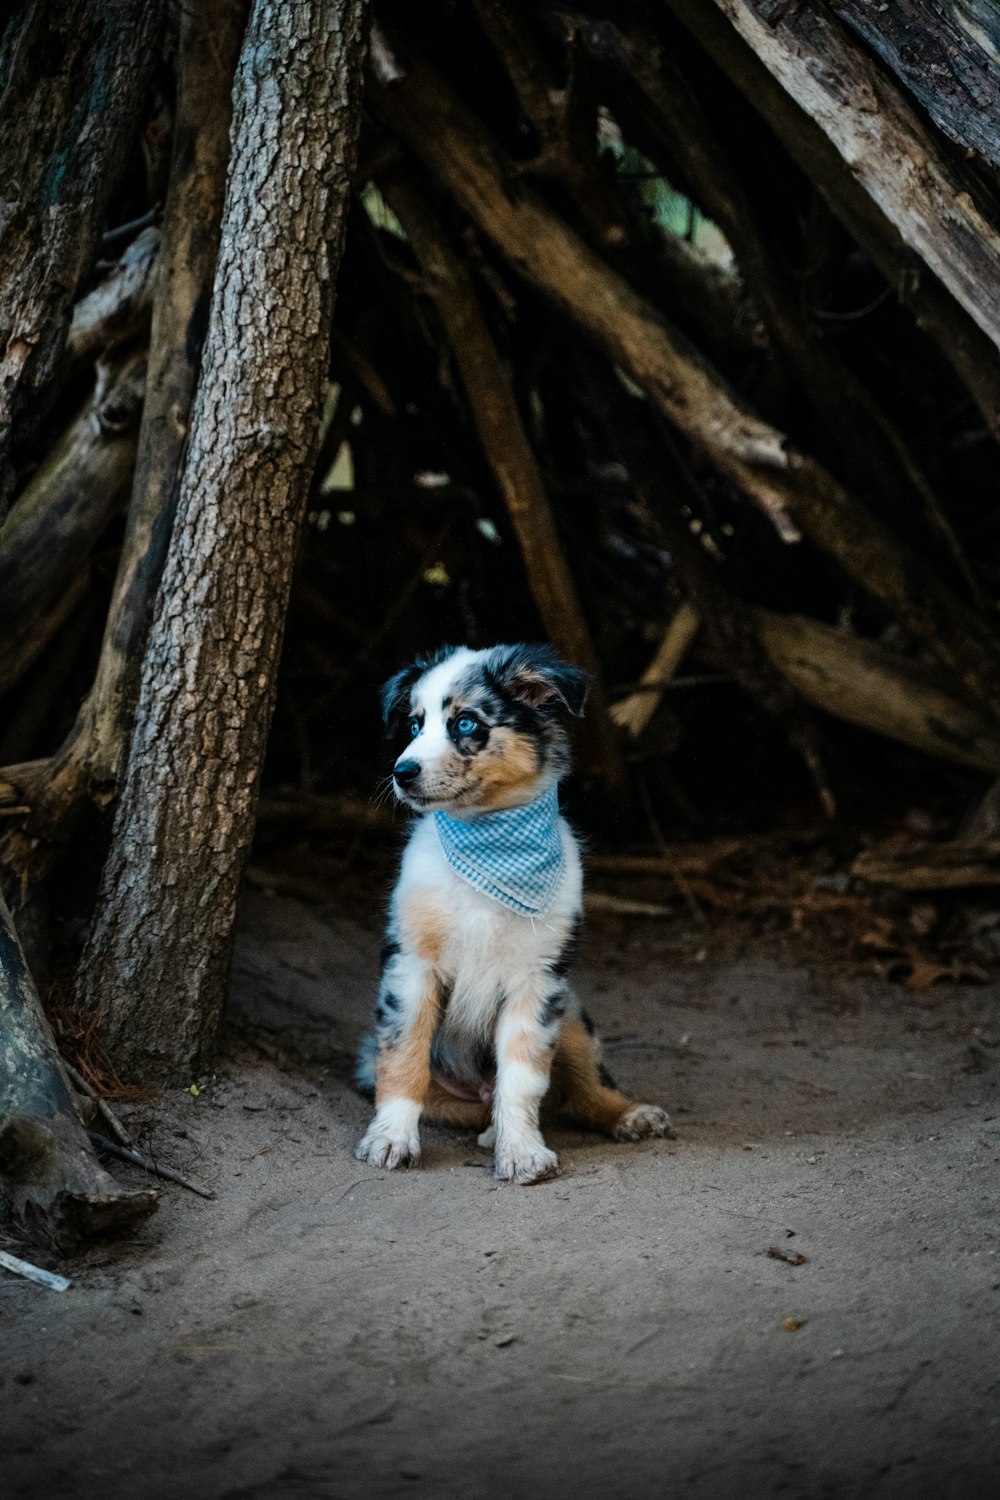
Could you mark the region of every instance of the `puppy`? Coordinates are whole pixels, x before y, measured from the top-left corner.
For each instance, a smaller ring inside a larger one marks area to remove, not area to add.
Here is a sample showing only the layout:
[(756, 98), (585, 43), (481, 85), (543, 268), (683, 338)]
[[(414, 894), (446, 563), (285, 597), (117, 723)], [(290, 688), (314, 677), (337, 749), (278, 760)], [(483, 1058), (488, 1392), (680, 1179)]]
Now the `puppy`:
[(484, 1132), (479, 1143), (494, 1146), (496, 1177), (527, 1185), (552, 1176), (559, 1163), (539, 1131), (542, 1100), (575, 1122), (624, 1141), (671, 1134), (668, 1113), (656, 1106), (637, 1103), (616, 1090), (600, 1066), (600, 1045), (566, 982), (582, 911), (581, 859), (574, 834), (559, 814), (557, 786), (570, 767), (566, 715), (582, 715), (587, 679), (544, 646), (514, 645), (482, 650), (446, 648), (395, 675), (382, 690), (385, 723), (401, 749), (392, 772), (395, 795), (417, 813), (390, 904), (375, 1030), (362, 1047), (357, 1076), (361, 1090), (375, 1094), (376, 1113), (355, 1154), (374, 1165), (393, 1168), (418, 1162), (420, 1115)]

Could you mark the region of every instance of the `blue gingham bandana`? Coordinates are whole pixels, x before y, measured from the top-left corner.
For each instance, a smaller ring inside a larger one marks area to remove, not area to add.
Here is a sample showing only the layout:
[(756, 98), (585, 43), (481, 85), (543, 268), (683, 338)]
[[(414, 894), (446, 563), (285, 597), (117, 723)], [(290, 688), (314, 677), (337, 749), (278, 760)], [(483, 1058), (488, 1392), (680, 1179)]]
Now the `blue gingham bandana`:
[(463, 821), (439, 810), (434, 814), (438, 835), (447, 863), (460, 877), (512, 911), (528, 917), (543, 915), (552, 903), (563, 874), (565, 861), (559, 826), (558, 790), (553, 788), (530, 803), (513, 809), (484, 813)]

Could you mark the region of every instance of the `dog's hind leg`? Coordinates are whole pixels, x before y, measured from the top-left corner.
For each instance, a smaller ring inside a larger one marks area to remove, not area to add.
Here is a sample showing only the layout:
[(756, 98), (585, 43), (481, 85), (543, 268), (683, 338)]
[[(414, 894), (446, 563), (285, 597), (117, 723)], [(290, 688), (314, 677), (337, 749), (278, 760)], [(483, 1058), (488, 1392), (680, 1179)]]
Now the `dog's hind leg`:
[(425, 1098), (423, 1115), (427, 1119), (469, 1130), (483, 1131), (489, 1124), (491, 1115), (490, 1107), (481, 1100), (464, 1099), (457, 1097), (432, 1078)]
[(553, 1055), (550, 1092), (547, 1102), (553, 1110), (580, 1125), (625, 1142), (652, 1136), (673, 1136), (668, 1112), (657, 1106), (638, 1103), (602, 1081), (598, 1049), (593, 1035), (579, 1015), (567, 1015), (563, 1020)]

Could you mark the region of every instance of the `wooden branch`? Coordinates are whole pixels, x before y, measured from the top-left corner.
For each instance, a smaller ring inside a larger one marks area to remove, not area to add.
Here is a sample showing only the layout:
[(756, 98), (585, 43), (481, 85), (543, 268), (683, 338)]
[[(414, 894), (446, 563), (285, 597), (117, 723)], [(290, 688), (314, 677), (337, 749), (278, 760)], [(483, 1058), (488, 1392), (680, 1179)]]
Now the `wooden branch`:
[(956, 694), (954, 686), (944, 674), (864, 640), (801, 615), (785, 615), (759, 610), (756, 615), (760, 640), (774, 664), (802, 696), (824, 710), (857, 725), (920, 750), (941, 760), (986, 771), (1000, 771), (1000, 729), (994, 719)]
[(216, 1196), (215, 1192), (199, 1185), (183, 1175), (175, 1169), (151, 1157), (131, 1144), (124, 1144), (113, 1141), (95, 1132), (90, 1132), (91, 1139), (99, 1149), (123, 1161), (128, 1162), (161, 1179), (177, 1184), (205, 1199), (214, 1200)]
[(120, 1145), (129, 1148), (135, 1147), (130, 1135), (110, 1107), (107, 1102), (76, 1068), (63, 1059), (63, 1067), (73, 1087), (91, 1101), (109, 1129)]
[(523, 168), (535, 175), (557, 178), (572, 196), (592, 237), (598, 244), (616, 248), (627, 243), (628, 233), (614, 186), (605, 175), (596, 156), (597, 118), (586, 82), (586, 55), (579, 49), (572, 31), (566, 35), (568, 77), (564, 87), (558, 86), (525, 21), (507, 0), (472, 0), (480, 22), (510, 78), (524, 114), (536, 131), (540, 148), (539, 154)]
[(912, 844), (903, 850), (877, 849), (863, 853), (854, 862), (851, 873), (869, 883), (895, 886), (907, 890), (938, 890), (1000, 885), (1000, 841), (981, 843), (952, 842)]
[(111, 350), (145, 334), (152, 305), (154, 283), (161, 235), (158, 229), (150, 227), (143, 230), (129, 246), (108, 276), (74, 307), (66, 344), (66, 361), (72, 367), (105, 355)]
[(113, 375), (98, 388), (31, 479), (0, 529), (0, 632), (6, 643), (0, 658), (0, 694), (10, 689), (66, 617), (85, 576), (87, 558), (125, 499), (136, 454), (138, 421), (145, 381), (145, 355), (135, 355), (118, 364)]
[(10, 627), (0, 655), (0, 697), (20, 682), (85, 600), (91, 585), (91, 568), (85, 564), (65, 582), (62, 591), (50, 602), (39, 602), (28, 617)]
[[(910, 307), (921, 327), (935, 340), (969, 390), (994, 436), (1000, 437), (1000, 365), (995, 344), (937, 278), (919, 274), (911, 248), (893, 222), (870, 195), (832, 139), (783, 86), (725, 15), (719, 0), (660, 0), (684, 25), (775, 132), (788, 152), (812, 181), (855, 241), (862, 247), (905, 305)], [(817, 8), (795, 7), (798, 16), (817, 18)], [(862, 103), (871, 103), (875, 92), (862, 90)]]
[(940, 657), (1000, 718), (1000, 654), (993, 632), (940, 583), (935, 574), (816, 463), (793, 449), (783, 434), (767, 424), (734, 395), (691, 345), (522, 183), (513, 182), (508, 165), (479, 122), (424, 63), (408, 62), (406, 80), (389, 88), (371, 88), (370, 100), (388, 125), (401, 136), (516, 268), (586, 331), (635, 380), (668, 419), (696, 443), (728, 478), (772, 515), (787, 516)]
[(639, 738), (654, 715), (662, 697), (663, 689), (673, 676), (683, 660), (700, 627), (700, 618), (695, 608), (685, 601), (680, 604), (668, 625), (656, 652), (641, 677), (638, 690), (613, 704), (610, 711), (613, 719), (619, 727), (627, 729), (633, 738)]
[(647, 128), (663, 143), (688, 180), (700, 207), (720, 226), (729, 242), (788, 379), (810, 406), (828, 436), (843, 475), (853, 486), (878, 496), (890, 516), (902, 490), (909, 485), (922, 502), (930, 529), (943, 537), (973, 598), (982, 603), (980, 587), (936, 493), (906, 441), (865, 386), (803, 308), (801, 284), (791, 276), (785, 259), (773, 248), (774, 230), (766, 209), (759, 208), (747, 181), (747, 160), (724, 135), (724, 113), (699, 98), (691, 82), (683, 55), (676, 57), (654, 32), (630, 22), (626, 33), (610, 25), (583, 22), (588, 44), (628, 79)]
[(986, 212), (976, 204), (974, 180), (959, 175), (905, 99), (840, 28), (816, 6), (777, 8), (763, 0), (712, 0), (794, 101), (822, 129), (861, 186), (902, 237), (903, 242), (924, 261), (995, 346), (1000, 344), (1000, 233)]
[(99, 1163), (76, 1116), (69, 1087), (6, 903), (0, 894), (0, 1192), (17, 1220), (33, 1233), (67, 1248), (93, 1234), (115, 1230), (154, 1211), (158, 1201), (154, 1190), (122, 1191)]
[(423, 272), (425, 286), (436, 305), (462, 383), (474, 425), (520, 545), (527, 580), (547, 634), (559, 652), (593, 676), (593, 685), (587, 714), (580, 732), (581, 765), (586, 772), (620, 783), (625, 776), (602, 688), (599, 661), (558, 533), (555, 518), (508, 379), (477, 298), (471, 276), (461, 256), (450, 246), (443, 228), (407, 177), (398, 173), (380, 178), (381, 191), (405, 230)]
[[(64, 344), (72, 303), (93, 259), (107, 203), (132, 141), (159, 30), (162, 7), (158, 0), (31, 0), (13, 9), (4, 33), (5, 74), (0, 117), (0, 162), (4, 163), (5, 200), (0, 270), (0, 510), (13, 484), (7, 456), (14, 425), (29, 411), (36, 422), (45, 412), (38, 398), (51, 381)], [(39, 66), (44, 67), (44, 87), (39, 88)]]
[(863, 0), (829, 0), (830, 8), (853, 27), (927, 111), (937, 126), (959, 146), (978, 153), (994, 166), (1000, 166), (1000, 76), (996, 67), (1000, 48), (1000, 14), (994, 0), (963, 0), (958, 4), (942, 4), (940, 0), (893, 0), (892, 4), (869, 5)]

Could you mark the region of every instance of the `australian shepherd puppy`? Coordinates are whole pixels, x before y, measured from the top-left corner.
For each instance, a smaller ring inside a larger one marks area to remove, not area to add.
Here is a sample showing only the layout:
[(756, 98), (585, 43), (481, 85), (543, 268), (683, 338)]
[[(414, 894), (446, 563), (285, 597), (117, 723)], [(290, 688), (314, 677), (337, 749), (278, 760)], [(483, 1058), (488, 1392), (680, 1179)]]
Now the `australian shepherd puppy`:
[(393, 772), (394, 794), (416, 813), (391, 901), (375, 1030), (362, 1047), (357, 1082), (374, 1097), (377, 1111), (357, 1151), (357, 1158), (388, 1169), (418, 1162), (420, 1115), (483, 1132), (479, 1144), (494, 1147), (496, 1177), (528, 1185), (556, 1174), (557, 1156), (544, 1142), (538, 1123), (541, 1105), (623, 1142), (671, 1134), (668, 1114), (657, 1106), (637, 1103), (615, 1089), (600, 1065), (600, 1044), (566, 981), (582, 911), (581, 860), (575, 836), (558, 811), (557, 786), (570, 767), (567, 715), (582, 715), (587, 679), (544, 646), (514, 645), (481, 650), (447, 648), (395, 675), (382, 690), (386, 724), (399, 749)]

